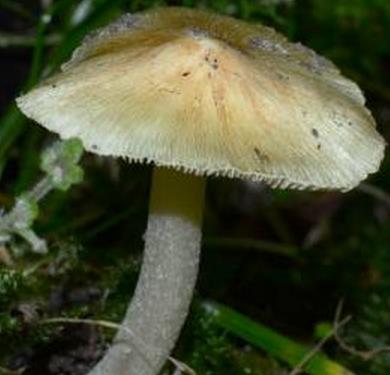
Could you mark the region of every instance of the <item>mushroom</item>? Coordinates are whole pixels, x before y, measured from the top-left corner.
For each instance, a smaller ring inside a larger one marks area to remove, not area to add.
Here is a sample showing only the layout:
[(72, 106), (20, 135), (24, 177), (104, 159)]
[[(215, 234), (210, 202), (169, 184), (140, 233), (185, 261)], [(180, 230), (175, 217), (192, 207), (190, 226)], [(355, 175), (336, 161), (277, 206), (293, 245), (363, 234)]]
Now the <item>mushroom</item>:
[(160, 8), (133, 15), (127, 14), (112, 24), (88, 36), (60, 72), (17, 100), (20, 109), (29, 117), (64, 138), (79, 137), (87, 150), (102, 155), (125, 158), (129, 161), (153, 164), (154, 168), (143, 263), (138, 283), (123, 324), (110, 350), (90, 374), (97, 375), (146, 375), (157, 374), (165, 362), (177, 339), (187, 314), (197, 276), (201, 241), (202, 213), (206, 176), (220, 176), (258, 181), (275, 188), (348, 191), (378, 169), (384, 153), (384, 139), (376, 132), (374, 119), (364, 105), (365, 100), (358, 86), (343, 76), (331, 62), (302, 45), (288, 42), (286, 38), (269, 28), (198, 10), (179, 8)]

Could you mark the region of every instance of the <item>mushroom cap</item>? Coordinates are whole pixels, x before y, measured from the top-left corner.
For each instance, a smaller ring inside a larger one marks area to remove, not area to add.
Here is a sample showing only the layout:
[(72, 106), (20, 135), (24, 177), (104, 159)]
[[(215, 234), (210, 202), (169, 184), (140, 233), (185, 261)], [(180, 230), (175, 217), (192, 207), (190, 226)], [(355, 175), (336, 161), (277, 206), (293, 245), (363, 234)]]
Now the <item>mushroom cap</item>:
[(273, 187), (307, 189), (332, 189), (349, 190), (378, 169), (384, 153), (385, 142), (375, 129), (375, 121), (364, 105), (365, 100), (357, 85), (343, 76), (332, 63), (299, 43), (294, 44), (270, 28), (203, 11), (183, 8), (161, 8), (133, 15), (129, 14), (86, 37), (69, 62), (63, 65), (61, 72), (44, 81), (36, 88), (17, 99), (17, 104), (26, 115), (64, 138), (79, 137), (88, 151), (103, 155), (121, 156), (129, 160), (176, 168), (189, 173), (245, 178), (265, 182)]

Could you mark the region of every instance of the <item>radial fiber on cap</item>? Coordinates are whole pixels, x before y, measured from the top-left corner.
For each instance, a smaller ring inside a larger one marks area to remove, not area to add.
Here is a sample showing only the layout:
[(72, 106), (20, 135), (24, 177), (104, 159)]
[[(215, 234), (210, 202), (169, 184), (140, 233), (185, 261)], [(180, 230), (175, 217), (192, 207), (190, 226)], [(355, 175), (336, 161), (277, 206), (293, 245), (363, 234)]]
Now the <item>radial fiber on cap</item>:
[(87, 150), (104, 155), (121, 156), (133, 161), (140, 161), (173, 167), (191, 173), (246, 178), (263, 181), (274, 187), (348, 190), (377, 169), (383, 156), (384, 142), (375, 129), (375, 123), (370, 113), (364, 106), (364, 98), (357, 85), (342, 76), (331, 62), (298, 43), (294, 45), (272, 29), (201, 11), (179, 8), (164, 8), (125, 17), (87, 37), (60, 72), (17, 100), (23, 113), (65, 138), (79, 137)]

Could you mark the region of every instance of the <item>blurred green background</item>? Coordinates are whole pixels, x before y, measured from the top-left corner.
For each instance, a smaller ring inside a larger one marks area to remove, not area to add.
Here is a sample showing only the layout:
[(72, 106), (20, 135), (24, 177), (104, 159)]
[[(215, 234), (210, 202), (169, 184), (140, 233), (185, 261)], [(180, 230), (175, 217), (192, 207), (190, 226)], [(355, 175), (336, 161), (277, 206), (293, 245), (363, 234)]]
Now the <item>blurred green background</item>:
[[(353, 317), (339, 332), (349, 347), (365, 352), (390, 346), (390, 160), (387, 156), (379, 173), (348, 194), (273, 191), (261, 185), (225, 179), (211, 179), (208, 187), (201, 271), (191, 315), (174, 355), (201, 375), (287, 375), (300, 362), (306, 352), (331, 331), (337, 305), (344, 299), (344, 313)], [(102, 354), (112, 333), (94, 327), (44, 326), (38, 324), (41, 319), (60, 316), (101, 319), (119, 322), (135, 284), (141, 258), (142, 236), (146, 221), (151, 168), (85, 154), (82, 163), (85, 173), (84, 181), (67, 192), (55, 191), (42, 202), (34, 230), (49, 243), (48, 255), (33, 254), (25, 243), (17, 238), (0, 249), (0, 373), (47, 374), (84, 374)], [(40, 152), (56, 138), (29, 121), (15, 107), (14, 98), (59, 67), (88, 32), (113, 20), (124, 12), (134, 12), (158, 5), (178, 5), (211, 9), (217, 12), (268, 25), (285, 34), (293, 41), (299, 41), (334, 61), (344, 74), (357, 82), (364, 91), (370, 108), (384, 137), (390, 140), (390, 0), (216, 0), (212, 1), (74, 0), (0, 0), (0, 205), (6, 212), (13, 206), (15, 197), (32, 187), (42, 175), (39, 167)], [(305, 363), (302, 373), (338, 375), (346, 368), (358, 375), (390, 375), (390, 351), (366, 356), (342, 348), (337, 340), (330, 339), (320, 349), (325, 354)], [(219, 311), (217, 319), (209, 311)]]

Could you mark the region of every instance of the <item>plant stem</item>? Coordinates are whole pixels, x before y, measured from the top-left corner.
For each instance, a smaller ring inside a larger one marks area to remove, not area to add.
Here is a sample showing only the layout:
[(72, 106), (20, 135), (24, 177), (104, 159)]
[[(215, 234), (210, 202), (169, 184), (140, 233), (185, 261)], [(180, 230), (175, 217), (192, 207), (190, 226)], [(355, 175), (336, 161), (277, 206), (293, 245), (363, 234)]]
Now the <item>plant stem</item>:
[(291, 258), (295, 258), (299, 257), (299, 249), (291, 245), (280, 243), (282, 244), (257, 239), (245, 238), (223, 237), (207, 237), (203, 242), (206, 247), (212, 247), (219, 248), (224, 250), (231, 249), (238, 249), (239, 251), (246, 250), (253, 250), (272, 254), (285, 256)]
[[(34, 47), (36, 43), (36, 35), (19, 35), (0, 32), (0, 48), (19, 47)], [(62, 37), (58, 34), (53, 34), (48, 36), (44, 41), (44, 45), (49, 46), (58, 44)]]
[(29, 193), (29, 196), (37, 202), (41, 201), (54, 187), (53, 183), (52, 183), (50, 177), (46, 176), (37, 183)]
[[(161, 370), (176, 342), (187, 315), (197, 277), (201, 239), (201, 230), (205, 182), (203, 178), (155, 167), (151, 195), (150, 210), (145, 240), (144, 260), (135, 293), (122, 324), (133, 332), (137, 340), (131, 339), (124, 329), (120, 330), (111, 348), (101, 362), (91, 371), (88, 375), (156, 375)], [(142, 348), (135, 349), (138, 340), (142, 342)], [(139, 349), (143, 350), (143, 357), (139, 353)]]

